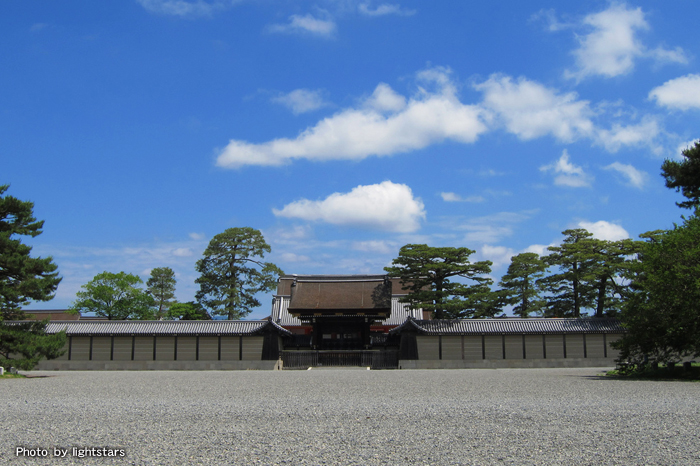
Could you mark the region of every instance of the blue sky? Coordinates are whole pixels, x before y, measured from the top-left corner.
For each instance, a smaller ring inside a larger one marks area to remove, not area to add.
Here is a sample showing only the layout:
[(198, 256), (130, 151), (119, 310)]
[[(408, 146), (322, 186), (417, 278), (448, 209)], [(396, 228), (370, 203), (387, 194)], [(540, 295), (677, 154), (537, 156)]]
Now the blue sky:
[[(68, 307), (80, 286), (102, 271), (138, 273), (145, 281), (151, 268), (167, 266), (177, 271), (177, 298), (191, 301), (196, 291), (194, 265), (211, 238), (227, 228), (248, 226), (261, 230), (273, 251), (266, 257), (288, 273), (381, 273), (405, 243), (473, 248), (473, 260), (492, 259), (497, 282), (515, 253), (542, 250), (562, 240), (561, 230), (583, 226), (603, 239), (634, 238), (645, 231), (672, 227), (683, 212), (674, 205), (680, 195), (664, 187), (659, 166), (700, 136), (700, 49), (695, 30), (700, 6), (695, 2), (514, 2), (322, 0), (310, 1), (259, 0), (217, 1), (154, 0), (95, 2), (65, 0), (0, 3), (0, 183), (11, 183), (9, 194), (34, 202), (36, 218), (45, 220), (44, 234), (28, 242), (39, 256), (53, 255), (63, 279), (54, 301), (31, 305), (32, 309)], [(271, 296), (262, 296), (263, 306), (249, 317), (268, 316)]]

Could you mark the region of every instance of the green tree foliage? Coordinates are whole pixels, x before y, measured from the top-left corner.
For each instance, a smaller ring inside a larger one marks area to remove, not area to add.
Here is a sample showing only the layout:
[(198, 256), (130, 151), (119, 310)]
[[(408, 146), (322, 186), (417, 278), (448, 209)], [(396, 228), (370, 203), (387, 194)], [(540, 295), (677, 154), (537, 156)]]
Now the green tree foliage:
[(9, 186), (3, 185), (0, 190), (0, 320), (13, 320), (24, 317), (20, 310), (22, 306), (28, 304), (30, 300), (39, 301), (46, 301), (51, 300), (61, 280), (58, 276), (57, 267), (51, 258), (30, 257), (31, 247), (24, 244), (18, 236), (24, 236), (35, 237), (42, 233), (43, 221), (37, 221), (33, 214), (33, 203), (28, 201), (21, 201), (13, 196), (3, 195)]
[(129, 319), (142, 320), (149, 320), (154, 318), (154, 310), (155, 302), (153, 297), (140, 287), (143, 282), (138, 276), (124, 272), (112, 273), (106, 271), (97, 275), (89, 282), (81, 287), (84, 291), (77, 292), (77, 298), (70, 307), (72, 312), (93, 313), (98, 316), (106, 317), (110, 320), (125, 320)]
[(201, 287), (196, 294), (197, 300), (214, 315), (223, 315), (230, 319), (240, 319), (247, 315), (256, 307), (260, 306), (260, 302), (255, 298), (255, 293), (272, 291), (276, 286), (278, 276), (285, 274), (276, 265), (262, 261), (265, 253), (269, 253), (271, 249), (259, 231), (248, 227), (242, 228), (230, 228), (212, 238), (202, 257), (197, 263), (196, 270), (202, 275), (194, 281)]
[[(400, 278), (402, 285), (411, 291), (402, 301), (409, 303), (411, 308), (431, 311), (436, 319), (492, 316), (500, 310), (496, 299), (490, 289), (493, 280), (483, 275), (491, 273), (491, 261), (469, 262), (469, 256), (475, 252), (467, 248), (441, 247), (430, 247), (424, 244), (407, 244), (400, 249), (399, 255), (385, 271), (391, 276)], [(471, 280), (473, 284), (466, 284), (451, 280), (457, 278)]]
[(180, 320), (211, 320), (211, 316), (206, 311), (200, 304), (193, 301), (183, 303), (173, 303), (167, 311), (167, 316), (169, 319)]
[(499, 285), (503, 303), (509, 305), (514, 305), (513, 312), (520, 317), (528, 317), (529, 314), (540, 312), (544, 306), (546, 302), (540, 298), (540, 289), (536, 282), (544, 276), (547, 266), (537, 253), (526, 252), (513, 256), (507, 272), (501, 279)]
[(551, 317), (580, 317), (585, 309), (595, 310), (595, 317), (613, 316), (617, 314), (622, 304), (627, 288), (627, 277), (635, 262), (640, 243), (630, 240), (610, 241), (593, 238), (592, 234), (584, 229), (564, 230), (565, 238), (561, 245), (547, 248), (552, 253), (544, 258), (548, 266), (556, 267), (558, 272), (549, 275), (539, 280), (539, 285), (548, 292), (545, 315)]
[(591, 303), (591, 295), (585, 287), (584, 278), (593, 264), (593, 259), (590, 254), (589, 245), (592, 234), (584, 229), (570, 229), (562, 232), (566, 237), (560, 246), (552, 246), (548, 248), (551, 253), (543, 259), (548, 266), (556, 266), (559, 271), (541, 279), (538, 284), (548, 292), (546, 316), (551, 317), (581, 317), (581, 308), (590, 307)]
[(174, 296), (176, 281), (174, 271), (168, 267), (152, 268), (150, 277), (146, 283), (148, 291), (154, 299), (157, 307), (156, 318), (163, 318), (168, 309), (174, 302)]
[(681, 192), (688, 200), (677, 204), (679, 207), (691, 209), (700, 206), (700, 142), (695, 142), (694, 146), (686, 149), (682, 151), (683, 161), (677, 161), (666, 159), (662, 165), (662, 175), (665, 179), (666, 187), (674, 189)]
[(593, 258), (586, 276), (587, 286), (593, 294), (592, 298), (595, 309), (595, 317), (613, 317), (617, 315), (629, 293), (629, 280), (638, 261), (637, 256), (642, 246), (642, 242), (629, 239), (614, 241), (592, 239), (587, 242), (589, 256)]
[(63, 354), (67, 339), (64, 331), (51, 335), (45, 333), (47, 321), (22, 322), (0, 325), (0, 367), (14, 367), (25, 370), (32, 370), (42, 358), (55, 359)]
[(649, 236), (641, 252), (641, 263), (632, 282), (634, 292), (625, 305), (621, 317), (628, 331), (615, 345), (621, 350), (620, 358), (640, 365), (647, 360), (661, 362), (676, 362), (687, 356), (700, 357), (700, 220), (697, 209), (696, 214), (685, 220), (684, 224), (662, 234), (655, 232)]
[(65, 332), (50, 336), (45, 333), (46, 322), (9, 323), (5, 322), (27, 318), (20, 308), (32, 301), (48, 301), (52, 298), (61, 280), (51, 257), (39, 258), (30, 257), (31, 247), (22, 243), (18, 236), (37, 237), (42, 231), (44, 221), (37, 221), (33, 214), (33, 202), (22, 201), (12, 196), (4, 195), (9, 186), (3, 184), (0, 188), (0, 365), (17, 367), (23, 369), (32, 369), (42, 357), (53, 358), (60, 356), (65, 342)]

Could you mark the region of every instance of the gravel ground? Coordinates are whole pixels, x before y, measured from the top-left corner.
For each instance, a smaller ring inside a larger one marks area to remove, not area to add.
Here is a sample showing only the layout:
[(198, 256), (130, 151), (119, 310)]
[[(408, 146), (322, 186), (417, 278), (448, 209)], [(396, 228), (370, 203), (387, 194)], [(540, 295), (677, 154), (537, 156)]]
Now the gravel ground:
[[(189, 372), (31, 372), (32, 379), (0, 379), (0, 464), (126, 464), (151, 465), (174, 464), (287, 464), (291, 465), (476, 464), (700, 464), (700, 383), (623, 381), (601, 377), (600, 369), (501, 369), (495, 370), (368, 371), (352, 370)], [(80, 458), (72, 455), (72, 447), (124, 449), (125, 458)], [(48, 458), (15, 457), (16, 446), (48, 449)], [(70, 450), (64, 458), (52, 457), (54, 447)]]

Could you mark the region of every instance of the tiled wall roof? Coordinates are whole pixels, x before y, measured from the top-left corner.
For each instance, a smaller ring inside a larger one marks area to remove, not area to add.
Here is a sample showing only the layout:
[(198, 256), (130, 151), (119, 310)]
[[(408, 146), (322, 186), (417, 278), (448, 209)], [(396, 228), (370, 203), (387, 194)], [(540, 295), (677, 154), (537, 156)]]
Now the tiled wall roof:
[(601, 318), (500, 318), (490, 319), (438, 320), (417, 320), (411, 319), (391, 332), (398, 332), (412, 328), (423, 334), (432, 335), (462, 335), (501, 334), (551, 334), (574, 333), (624, 333), (625, 330), (617, 319)]
[(267, 326), (271, 325), (283, 333), (288, 332), (274, 323), (266, 321), (241, 321), (216, 320), (212, 321), (87, 321), (63, 322), (55, 321), (47, 324), (47, 333), (56, 333), (64, 329), (68, 335), (215, 335), (252, 335), (261, 331)]

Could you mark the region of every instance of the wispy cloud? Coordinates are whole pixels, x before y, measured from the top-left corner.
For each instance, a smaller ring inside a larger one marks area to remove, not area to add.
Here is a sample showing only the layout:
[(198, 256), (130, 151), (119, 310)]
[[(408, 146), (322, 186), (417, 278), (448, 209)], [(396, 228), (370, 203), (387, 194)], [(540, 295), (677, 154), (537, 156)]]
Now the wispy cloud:
[(540, 167), (541, 171), (546, 172), (550, 171), (554, 173), (555, 177), (554, 181), (555, 185), (573, 187), (585, 187), (590, 186), (592, 180), (591, 176), (585, 173), (582, 167), (575, 165), (569, 161), (569, 155), (566, 148), (559, 159), (552, 164)]
[(371, 7), (369, 3), (361, 3), (358, 7), (359, 12), (364, 15), (373, 17), (389, 15), (412, 16), (416, 11), (414, 10), (408, 10), (402, 9), (400, 5), (396, 4), (381, 4), (374, 8)]
[(304, 199), (296, 201), (286, 205), (281, 209), (273, 209), (273, 214), (279, 217), (294, 218), (311, 221), (320, 221), (337, 225), (396, 232), (413, 232), (420, 228), (420, 223), (425, 217), (424, 205), (420, 198), (415, 198), (410, 188), (406, 185), (385, 181), (379, 184), (357, 186), (348, 193), (335, 193), (322, 200), (314, 201)]
[(626, 184), (635, 188), (642, 189), (648, 181), (649, 175), (645, 172), (638, 170), (631, 165), (615, 162), (603, 168), (607, 170), (612, 170), (621, 175), (624, 179)]
[(196, 0), (192, 1), (182, 0), (137, 0), (147, 11), (158, 14), (187, 18), (206, 17), (210, 16), (214, 13), (226, 9), (239, 2), (241, 0), (216, 0), (212, 1)]
[(649, 99), (655, 100), (657, 104), (672, 109), (683, 110), (700, 109), (700, 74), (690, 74), (667, 81), (662, 85), (655, 88), (649, 93)]
[(527, 212), (501, 212), (485, 216), (473, 218), (465, 222), (459, 224), (455, 229), (458, 231), (466, 231), (464, 238), (464, 242), (468, 245), (496, 243), (505, 238), (511, 236), (514, 232), (514, 226), (532, 217), (533, 211)]
[(45, 29), (49, 26), (47, 23), (34, 23), (30, 28), (30, 32), (35, 33), (39, 32)]
[(418, 81), (436, 87), (434, 92), (421, 87), (415, 95), (408, 99), (396, 93), (386, 84), (379, 84), (373, 94), (356, 108), (350, 108), (322, 120), (314, 126), (307, 129), (294, 139), (282, 138), (259, 144), (233, 139), (218, 155), (217, 165), (229, 168), (236, 168), (245, 165), (262, 165), (273, 166), (285, 164), (295, 159), (326, 160), (360, 160), (373, 155), (384, 156), (416, 150), (447, 139), (465, 143), (474, 142), (487, 128), (480, 118), (481, 110), (476, 106), (462, 104), (455, 95), (456, 91), (449, 78), (449, 70), (438, 68), (419, 73)]
[(274, 33), (303, 33), (325, 38), (333, 38), (337, 28), (335, 20), (327, 14), (325, 18), (319, 18), (312, 15), (313, 14), (299, 15), (295, 14), (290, 16), (287, 24), (274, 24), (268, 27), (268, 31)]
[(445, 202), (462, 202), (479, 203), (484, 201), (486, 199), (482, 196), (473, 196), (463, 197), (455, 193), (451, 192), (443, 192), (439, 194)]
[(687, 56), (681, 48), (667, 49), (660, 46), (652, 49), (647, 48), (638, 37), (640, 32), (650, 29), (641, 8), (632, 8), (624, 4), (613, 3), (610, 7), (603, 11), (588, 15), (583, 20), (580, 26), (587, 28), (589, 32), (578, 37), (579, 47), (573, 52), (576, 62), (575, 68), (566, 71), (565, 75), (578, 81), (593, 76), (613, 77), (626, 74), (633, 70), (637, 59), (642, 57), (649, 58), (659, 63), (668, 62), (687, 63)]
[(273, 103), (280, 104), (290, 109), (296, 115), (313, 111), (328, 105), (323, 96), (324, 92), (321, 90), (297, 89), (285, 94), (281, 94), (271, 99)]

